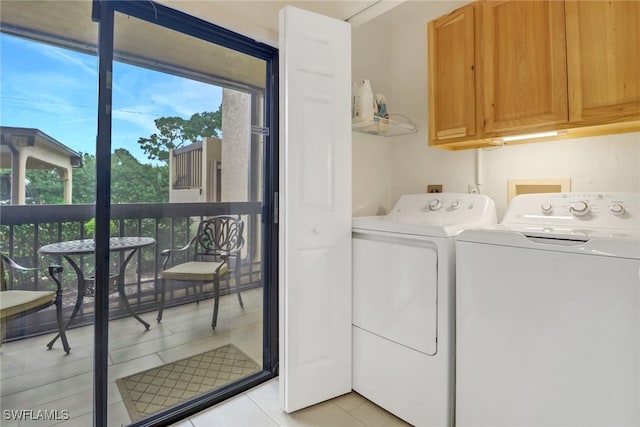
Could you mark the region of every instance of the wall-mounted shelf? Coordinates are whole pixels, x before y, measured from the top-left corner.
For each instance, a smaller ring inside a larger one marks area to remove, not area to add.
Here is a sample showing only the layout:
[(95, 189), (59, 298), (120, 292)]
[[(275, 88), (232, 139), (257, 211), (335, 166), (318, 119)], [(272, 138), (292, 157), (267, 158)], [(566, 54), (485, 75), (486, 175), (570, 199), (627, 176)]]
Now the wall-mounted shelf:
[(401, 121), (393, 119), (388, 119), (376, 117), (374, 120), (364, 121), (352, 121), (352, 130), (355, 131), (375, 135), (389, 137), (409, 134), (417, 132), (417, 126), (407, 118), (401, 115), (393, 115), (396, 116), (401, 117), (405, 120)]

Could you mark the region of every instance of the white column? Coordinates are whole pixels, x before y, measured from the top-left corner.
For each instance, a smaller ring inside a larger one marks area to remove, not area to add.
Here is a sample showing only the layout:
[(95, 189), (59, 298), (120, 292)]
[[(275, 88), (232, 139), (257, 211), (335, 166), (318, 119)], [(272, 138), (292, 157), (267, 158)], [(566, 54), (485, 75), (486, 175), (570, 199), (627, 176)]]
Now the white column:
[(59, 170), (60, 175), (63, 182), (64, 188), (64, 204), (72, 204), (72, 176), (73, 176), (71, 167), (67, 167)]

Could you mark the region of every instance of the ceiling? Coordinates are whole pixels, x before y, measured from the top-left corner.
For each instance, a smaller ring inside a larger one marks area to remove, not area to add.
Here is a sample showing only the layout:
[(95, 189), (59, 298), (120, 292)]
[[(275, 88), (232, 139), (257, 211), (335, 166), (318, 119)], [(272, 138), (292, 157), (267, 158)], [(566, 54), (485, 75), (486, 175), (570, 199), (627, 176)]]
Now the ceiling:
[(278, 40), (278, 18), (280, 9), (288, 5), (296, 7), (327, 16), (342, 20), (347, 20), (353, 25), (358, 25), (368, 21), (402, 3), (407, 0), (336, 0), (314, 1), (310, 0), (294, 1), (259, 0), (231, 0), (227, 1), (211, 0), (158, 0), (158, 2), (173, 8), (209, 21), (276, 47)]
[(208, 8), (215, 7), (216, 10), (224, 11), (253, 24), (274, 32), (278, 32), (278, 16), (279, 10), (288, 5), (300, 8), (324, 15), (340, 19), (345, 19), (370, 6), (378, 2), (374, 0), (328, 1), (239, 1), (217, 1), (213, 2), (191, 1), (180, 1), (181, 5), (187, 3), (195, 3), (205, 7), (203, 13)]
[[(117, 12), (115, 16), (114, 56), (116, 60), (148, 68), (171, 73), (179, 72), (180, 75), (226, 87), (247, 90), (264, 88), (266, 74), (264, 61), (242, 53), (141, 20)], [(2, 31), (6, 33), (66, 47), (95, 55), (98, 38), (98, 25), (91, 20), (92, 4), (90, 0), (68, 1), (35, 0), (25, 1), (10, 1), (4, 0), (0, 4)]]
[[(193, 78), (206, 80), (207, 76), (214, 77), (219, 85), (230, 87), (235, 83), (251, 88), (264, 88), (264, 62), (240, 53), (124, 16), (118, 16), (115, 23), (117, 36), (115, 41), (116, 57), (120, 60), (151, 68), (170, 70), (176, 67)], [(286, 1), (258, 0), (158, 0), (162, 4), (239, 33), (261, 42), (278, 47), (278, 18), (280, 9), (288, 5), (342, 20), (346, 20), (356, 26), (384, 13), (406, 0)], [(97, 43), (97, 24), (91, 21), (91, 0), (56, 1), (44, 0), (18, 1), (3, 0), (0, 4), (3, 32), (58, 44), (60, 40), (65, 40), (65, 46), (94, 54)]]

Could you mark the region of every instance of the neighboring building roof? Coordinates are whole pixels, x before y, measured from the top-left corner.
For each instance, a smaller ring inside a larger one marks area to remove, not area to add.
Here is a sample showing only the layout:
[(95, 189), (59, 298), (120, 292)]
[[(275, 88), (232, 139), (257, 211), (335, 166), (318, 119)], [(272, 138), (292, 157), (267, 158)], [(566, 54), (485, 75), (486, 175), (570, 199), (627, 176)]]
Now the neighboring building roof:
[(82, 155), (66, 146), (57, 140), (38, 129), (32, 128), (8, 127), (0, 126), (0, 146), (4, 146), (8, 147), (17, 145), (30, 146), (46, 146), (51, 149), (68, 156), (72, 167), (82, 167)]

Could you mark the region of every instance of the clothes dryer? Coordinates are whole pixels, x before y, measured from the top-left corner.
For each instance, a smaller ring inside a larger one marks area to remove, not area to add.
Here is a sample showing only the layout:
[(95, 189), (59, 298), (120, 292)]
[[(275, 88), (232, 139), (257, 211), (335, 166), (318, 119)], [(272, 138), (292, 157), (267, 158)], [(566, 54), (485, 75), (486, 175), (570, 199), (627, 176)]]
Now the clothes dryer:
[(517, 427), (522, 426), (639, 426), (640, 419), (640, 195), (636, 193), (555, 193), (516, 196), (511, 202), (501, 224), (483, 229), (463, 231), (457, 239), (457, 317), (456, 418), (457, 426)]
[(402, 196), (387, 216), (353, 218), (353, 389), (385, 409), (414, 425), (423, 426), (451, 426), (453, 421), (454, 373), (454, 281), (455, 267), (454, 238), (465, 228), (496, 223), (496, 214), (494, 202), (486, 196), (471, 194), (441, 193), (437, 194), (414, 194)]

